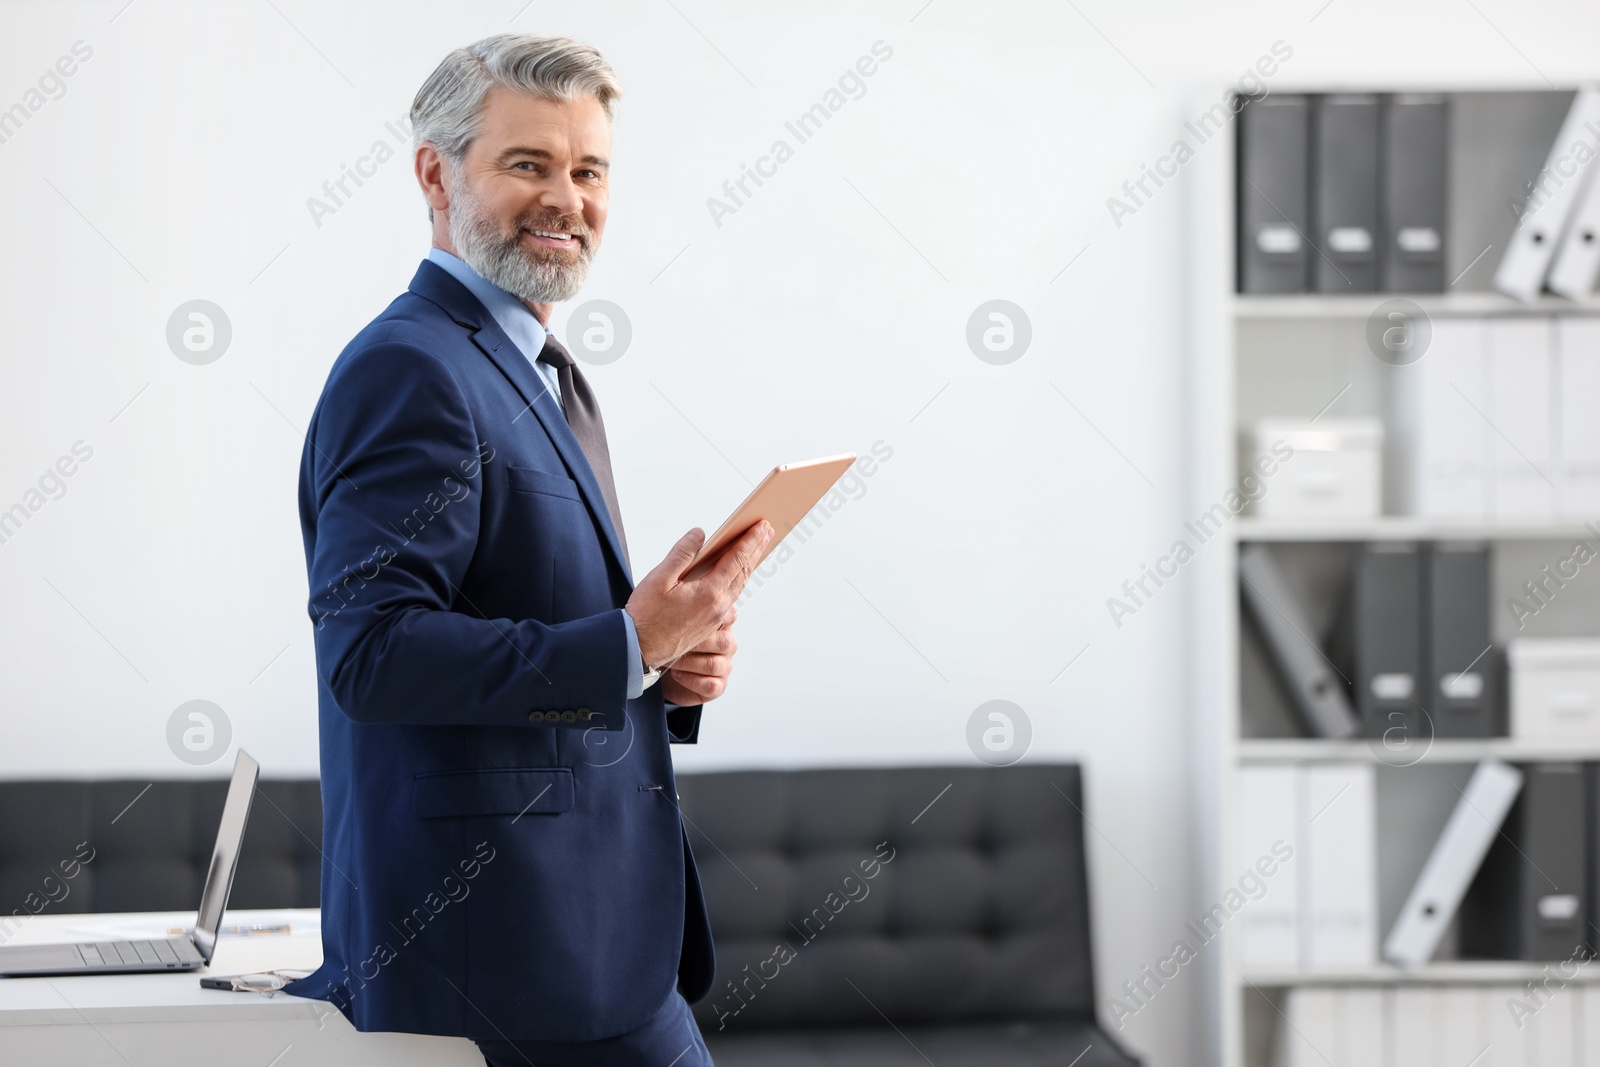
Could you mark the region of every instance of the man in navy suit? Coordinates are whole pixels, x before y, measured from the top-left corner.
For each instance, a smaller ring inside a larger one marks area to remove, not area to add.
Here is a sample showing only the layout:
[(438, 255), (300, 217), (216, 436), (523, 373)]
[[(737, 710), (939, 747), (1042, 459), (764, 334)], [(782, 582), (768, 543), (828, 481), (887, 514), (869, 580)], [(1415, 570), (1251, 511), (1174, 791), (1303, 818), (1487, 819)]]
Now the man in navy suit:
[(724, 692), (734, 652), (733, 604), (773, 532), (765, 521), (742, 536), (703, 578), (683, 577), (705, 534), (691, 529), (637, 585), (633, 582), (599, 406), (571, 355), (546, 331), (551, 305), (579, 292), (606, 224), (614, 75), (597, 50), (565, 39), (506, 33), (452, 52), (422, 87), (412, 107), (416, 173), (430, 211), (433, 248), (405, 291), (353, 339), (334, 363), (306, 437), (299, 492), (318, 673), (324, 828), (322, 967), (288, 991), (332, 1002), (359, 1029), (463, 1036), (477, 1041), (488, 1063), (698, 1065), (711, 1063), (687, 1005), (707, 993), (714, 967), (708, 921), (677, 803), (669, 744), (696, 741), (703, 703)]

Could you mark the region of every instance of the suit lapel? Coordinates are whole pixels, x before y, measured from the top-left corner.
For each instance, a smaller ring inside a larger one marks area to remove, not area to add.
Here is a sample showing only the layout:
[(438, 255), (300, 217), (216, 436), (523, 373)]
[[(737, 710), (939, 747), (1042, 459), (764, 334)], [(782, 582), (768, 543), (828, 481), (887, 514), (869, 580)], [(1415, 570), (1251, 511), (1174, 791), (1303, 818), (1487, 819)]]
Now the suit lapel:
[(522, 397), (526, 407), (512, 422), (519, 422), (531, 412), (555, 446), (581, 492), (591, 517), (631, 589), (633, 580), (598, 482), (556, 399), (541, 376), (472, 293), (438, 265), (424, 259), (410, 285), (410, 290), (445, 310), (454, 321), (470, 330), (473, 343), (503, 374)]

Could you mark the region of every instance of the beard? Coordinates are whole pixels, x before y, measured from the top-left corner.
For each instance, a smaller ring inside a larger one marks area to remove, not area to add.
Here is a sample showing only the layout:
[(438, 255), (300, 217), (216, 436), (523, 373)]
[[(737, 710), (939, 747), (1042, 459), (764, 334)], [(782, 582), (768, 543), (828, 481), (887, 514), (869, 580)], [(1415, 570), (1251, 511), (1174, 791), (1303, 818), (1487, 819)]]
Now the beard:
[[(509, 232), (501, 228), (496, 219), (487, 212), (482, 202), (463, 181), (456, 181), (449, 209), (449, 236), (461, 259), (489, 282), (530, 304), (548, 304), (571, 299), (581, 290), (598, 246), (582, 215), (519, 218)], [(577, 244), (577, 256), (554, 249), (524, 246), (523, 231), (538, 229), (572, 233)]]

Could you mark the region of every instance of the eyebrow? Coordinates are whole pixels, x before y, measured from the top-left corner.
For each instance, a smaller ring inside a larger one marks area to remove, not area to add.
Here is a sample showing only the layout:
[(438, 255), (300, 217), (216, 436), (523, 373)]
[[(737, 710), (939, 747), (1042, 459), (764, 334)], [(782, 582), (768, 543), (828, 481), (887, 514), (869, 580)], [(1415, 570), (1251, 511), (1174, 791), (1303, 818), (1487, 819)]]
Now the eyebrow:
[[(516, 146), (503, 151), (499, 158), (501, 162), (505, 162), (516, 156), (530, 156), (546, 160), (553, 159), (552, 153), (546, 149), (522, 146)], [(578, 162), (609, 169), (609, 161), (604, 158), (590, 154), (580, 158)]]

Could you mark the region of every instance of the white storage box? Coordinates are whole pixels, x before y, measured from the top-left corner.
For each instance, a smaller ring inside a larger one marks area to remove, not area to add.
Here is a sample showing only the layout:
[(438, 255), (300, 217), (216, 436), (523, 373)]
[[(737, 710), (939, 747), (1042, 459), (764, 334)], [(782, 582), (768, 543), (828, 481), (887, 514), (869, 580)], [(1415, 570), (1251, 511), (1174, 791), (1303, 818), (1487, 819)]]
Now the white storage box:
[(1513, 737), (1546, 739), (1557, 738), (1600, 738), (1600, 638), (1574, 638), (1552, 639), (1518, 638), (1509, 642), (1508, 657), (1510, 672), (1510, 732)]
[(1383, 428), (1378, 418), (1324, 419), (1316, 420), (1268, 418), (1255, 423), (1246, 452), (1251, 464), (1244, 474), (1255, 481), (1242, 483), (1245, 490), (1260, 486), (1252, 514), (1272, 518), (1357, 518), (1378, 516), (1381, 511), (1381, 467)]

